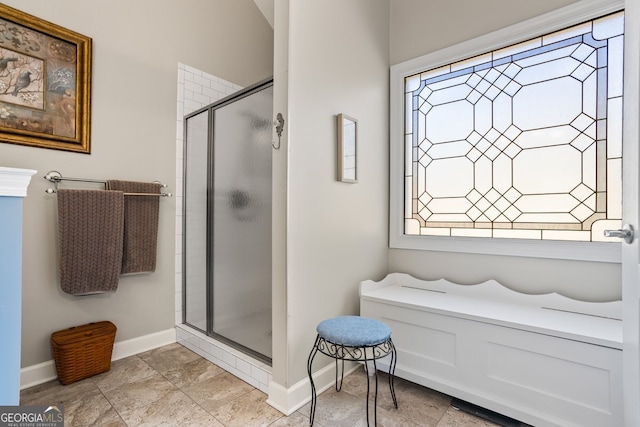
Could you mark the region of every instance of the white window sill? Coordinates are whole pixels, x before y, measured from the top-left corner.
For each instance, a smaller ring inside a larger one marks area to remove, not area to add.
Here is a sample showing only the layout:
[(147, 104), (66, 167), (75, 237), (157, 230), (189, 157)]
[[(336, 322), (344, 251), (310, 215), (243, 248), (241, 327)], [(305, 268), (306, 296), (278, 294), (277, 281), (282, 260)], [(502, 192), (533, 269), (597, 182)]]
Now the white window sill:
[(598, 262), (621, 263), (621, 243), (589, 242), (545, 241), (518, 239), (513, 239), (454, 237), (390, 235), (390, 249), (404, 249), (496, 255), (528, 257), (554, 259), (577, 260)]

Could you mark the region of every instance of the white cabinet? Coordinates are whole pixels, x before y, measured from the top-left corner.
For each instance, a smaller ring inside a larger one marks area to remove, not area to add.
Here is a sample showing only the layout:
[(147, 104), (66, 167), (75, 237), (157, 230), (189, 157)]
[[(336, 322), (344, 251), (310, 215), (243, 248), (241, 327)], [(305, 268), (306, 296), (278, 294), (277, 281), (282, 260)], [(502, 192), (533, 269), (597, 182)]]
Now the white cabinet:
[(572, 300), (557, 294), (527, 295), (512, 291), (493, 281), (467, 286), (454, 284), (445, 280), (422, 281), (405, 274), (392, 273), (380, 282), (366, 281), (360, 284), (361, 315), (382, 320), (392, 329), (392, 338), (398, 352), (396, 375), (411, 381), (538, 427), (553, 426), (597, 427), (623, 425), (622, 396), (622, 339), (621, 302), (594, 303)]
[(31, 176), (37, 171), (0, 167), (0, 341), (2, 348), (0, 355), (0, 406), (14, 406), (19, 404), (20, 382), (21, 319), (22, 283), (22, 204)]

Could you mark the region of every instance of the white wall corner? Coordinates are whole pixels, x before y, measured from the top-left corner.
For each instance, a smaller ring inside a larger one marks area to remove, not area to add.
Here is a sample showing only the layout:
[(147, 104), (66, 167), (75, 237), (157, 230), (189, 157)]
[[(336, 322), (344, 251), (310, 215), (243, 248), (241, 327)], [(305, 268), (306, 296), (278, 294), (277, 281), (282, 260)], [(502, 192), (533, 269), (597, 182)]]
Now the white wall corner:
[(27, 188), (33, 175), (38, 172), (37, 170), (12, 168), (6, 167), (0, 167), (0, 196), (17, 197), (26, 197), (27, 193)]
[(266, 19), (272, 28), (274, 27), (274, 0), (254, 0), (254, 2)]
[[(303, 406), (311, 400), (311, 386), (308, 376), (302, 380), (288, 388), (274, 381), (270, 381), (267, 403), (279, 411), (288, 416)], [(335, 385), (335, 363), (333, 362), (325, 367), (315, 372), (313, 375), (316, 392), (318, 396), (323, 392)], [(345, 367), (346, 370), (344, 374), (345, 377), (361, 367), (361, 364), (350, 362)]]

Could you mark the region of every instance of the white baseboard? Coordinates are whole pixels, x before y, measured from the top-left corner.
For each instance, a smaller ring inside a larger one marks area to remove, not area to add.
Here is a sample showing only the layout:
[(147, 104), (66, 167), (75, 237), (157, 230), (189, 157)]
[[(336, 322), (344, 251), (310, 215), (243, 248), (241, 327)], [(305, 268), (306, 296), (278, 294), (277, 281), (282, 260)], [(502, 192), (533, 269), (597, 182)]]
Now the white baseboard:
[(54, 361), (50, 360), (51, 361), (44, 362), (20, 369), (20, 390), (28, 388), (57, 378)]
[[(308, 377), (307, 377), (288, 388), (274, 381), (270, 381), (267, 403), (279, 411), (288, 416), (303, 406), (311, 400), (311, 385)], [(317, 395), (319, 395), (326, 390), (335, 385), (335, 363), (333, 362), (314, 373), (313, 377)], [(363, 365), (359, 364), (355, 364), (351, 363), (353, 366), (345, 365), (345, 377)]]
[[(174, 328), (123, 341), (115, 342), (112, 355), (112, 361), (117, 360), (147, 351), (156, 348), (176, 342), (176, 331)], [(20, 369), (20, 390), (28, 388), (57, 378), (54, 360), (51, 360)]]
[(166, 330), (115, 343), (113, 351), (112, 360), (117, 360), (137, 354), (176, 342), (176, 331), (174, 327)]

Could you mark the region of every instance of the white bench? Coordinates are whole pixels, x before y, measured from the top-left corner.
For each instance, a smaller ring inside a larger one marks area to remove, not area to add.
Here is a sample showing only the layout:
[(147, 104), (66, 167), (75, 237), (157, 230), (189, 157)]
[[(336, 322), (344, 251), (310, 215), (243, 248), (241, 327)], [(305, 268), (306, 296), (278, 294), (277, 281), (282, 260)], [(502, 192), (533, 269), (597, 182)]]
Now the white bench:
[(601, 303), (577, 301), (557, 294), (529, 295), (513, 291), (492, 280), (476, 285), (458, 285), (445, 280), (425, 281), (400, 273), (392, 273), (379, 282), (368, 280), (360, 283), (360, 315), (384, 321), (392, 330), (392, 338), (397, 350), (397, 376), (538, 427), (549, 426), (603, 427), (623, 425), (622, 394), (622, 306), (620, 301)]

